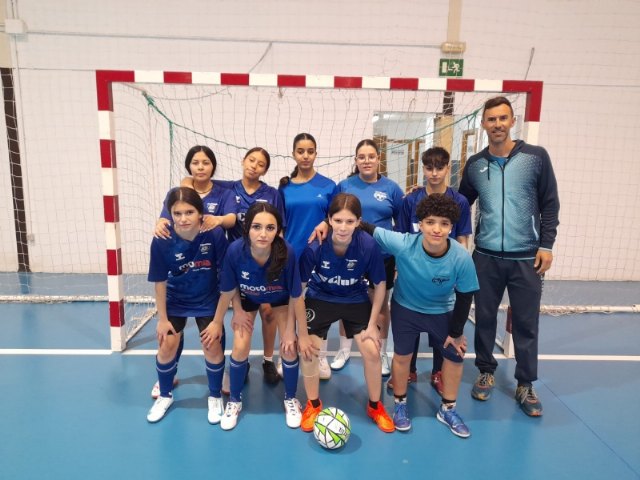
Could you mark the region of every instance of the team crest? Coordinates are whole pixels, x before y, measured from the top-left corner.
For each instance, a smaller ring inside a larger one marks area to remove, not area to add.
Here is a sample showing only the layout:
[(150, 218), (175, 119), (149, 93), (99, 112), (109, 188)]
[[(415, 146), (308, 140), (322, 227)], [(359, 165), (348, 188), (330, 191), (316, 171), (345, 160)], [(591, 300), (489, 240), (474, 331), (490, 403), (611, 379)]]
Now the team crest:
[(442, 284), (450, 281), (450, 278), (448, 277), (439, 277), (437, 276), (432, 278), (432, 283), (434, 283), (436, 285), (441, 286)]
[(376, 200), (380, 202), (381, 202), (387, 199), (387, 195), (385, 192), (375, 191), (373, 195)]
[(206, 205), (207, 211), (212, 214), (216, 212), (218, 204), (219, 203), (209, 202)]
[(202, 254), (206, 254), (208, 253), (210, 248), (210, 244), (208, 243), (204, 244), (201, 244), (200, 247), (200, 253)]
[(347, 270), (353, 270), (355, 267), (357, 263), (357, 259), (351, 259), (353, 260), (347, 259), (347, 264), (346, 266)]

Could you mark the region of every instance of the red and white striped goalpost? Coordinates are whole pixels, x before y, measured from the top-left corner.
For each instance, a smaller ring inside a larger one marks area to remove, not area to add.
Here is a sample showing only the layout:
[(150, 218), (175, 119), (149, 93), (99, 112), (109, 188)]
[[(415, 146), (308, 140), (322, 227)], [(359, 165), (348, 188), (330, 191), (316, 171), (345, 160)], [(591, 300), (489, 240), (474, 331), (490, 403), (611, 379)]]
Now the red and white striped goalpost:
[[(471, 92), (521, 94), (526, 96), (522, 139), (531, 144), (537, 144), (541, 111), (543, 83), (539, 81), (459, 79), (443, 78), (354, 77), (322, 75), (287, 75), (240, 73), (97, 70), (96, 77), (100, 152), (106, 245), (109, 315), (111, 334), (111, 347), (113, 351), (123, 351), (126, 345), (124, 289), (120, 224), (114, 107), (111, 87), (116, 83), (193, 84), (220, 86), (282, 87), (295, 88), (396, 90), (419, 90), (439, 92)], [(503, 344), (505, 355), (512, 356), (513, 349), (509, 326)]]

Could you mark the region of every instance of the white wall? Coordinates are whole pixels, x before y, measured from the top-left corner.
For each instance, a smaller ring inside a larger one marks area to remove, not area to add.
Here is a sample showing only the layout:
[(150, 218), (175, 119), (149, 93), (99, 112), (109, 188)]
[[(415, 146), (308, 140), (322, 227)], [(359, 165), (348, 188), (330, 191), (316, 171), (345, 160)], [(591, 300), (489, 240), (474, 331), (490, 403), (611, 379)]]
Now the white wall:
[[(28, 185), (29, 230), (36, 238), (30, 252), (35, 271), (103, 271), (105, 267), (94, 70), (114, 69), (436, 77), (441, 44), (447, 36), (448, 1), (327, 0), (322, 2), (278, 1), (126, 1), (94, 2), (80, 1), (6, 0), (7, 14), (24, 20), (29, 33), (9, 39), (19, 92), (23, 163)], [(630, 0), (465, 1), (462, 6), (461, 40), (467, 42), (464, 69), (465, 78), (524, 79), (544, 81), (540, 143), (550, 152), (559, 182), (563, 210), (552, 278), (607, 279), (640, 279), (639, 227), (640, 163), (634, 160), (636, 132), (640, 131), (640, 72), (639, 47), (640, 3)], [(2, 227), (0, 254), (0, 270), (13, 270), (11, 235)], [(0, 147), (0, 206), (10, 205), (6, 164), (6, 146)], [(140, 242), (144, 244), (150, 226), (142, 225)], [(287, 155), (291, 138), (282, 141)], [(158, 200), (149, 199), (152, 211)]]

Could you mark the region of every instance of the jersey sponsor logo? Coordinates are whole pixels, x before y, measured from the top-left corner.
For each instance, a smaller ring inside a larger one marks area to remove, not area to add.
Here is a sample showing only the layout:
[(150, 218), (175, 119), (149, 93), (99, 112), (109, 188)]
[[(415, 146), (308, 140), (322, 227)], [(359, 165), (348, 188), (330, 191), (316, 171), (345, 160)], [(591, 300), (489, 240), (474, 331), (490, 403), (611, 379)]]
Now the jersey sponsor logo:
[(238, 204), (240, 204), (241, 200), (241, 196), (237, 195), (235, 197), (237, 205)]
[(187, 272), (192, 269), (209, 268), (212, 266), (211, 261), (207, 259), (202, 259), (204, 260), (191, 261), (178, 266), (180, 274), (188, 273)]
[(436, 285), (440, 286), (445, 283), (450, 281), (450, 277), (433, 277), (432, 279), (432, 283), (434, 283)]
[(256, 286), (244, 284), (240, 283), (239, 286), (241, 291), (246, 294), (251, 295), (256, 295), (262, 293), (271, 293), (284, 291), (284, 287), (280, 285), (260, 285)]
[(175, 254), (175, 258), (177, 261), (184, 260), (185, 258), (184, 253), (180, 252), (179, 252)]
[(375, 191), (373, 195), (373, 196), (377, 201), (381, 202), (387, 199), (388, 198), (386, 193), (384, 192), (379, 191)]
[(245, 212), (240, 212), (237, 214), (237, 218), (238, 222), (243, 223), (245, 218)]
[(207, 202), (206, 204), (206, 208), (209, 213), (215, 213), (217, 209), (218, 203), (211, 202)]
[(245, 271), (242, 271), (241, 274), (241, 278), (244, 280), (248, 280), (249, 278), (249, 272)]
[(353, 270), (357, 264), (358, 260), (356, 259), (346, 259), (347, 263), (346, 267), (348, 271), (349, 270)]
[(328, 261), (322, 261), (322, 264), (320, 268), (325, 269), (330, 269), (330, 262)]
[(331, 277), (323, 276), (325, 275), (317, 274), (321, 281), (329, 284), (343, 286), (350, 286), (358, 283), (359, 279), (357, 278), (344, 278), (339, 275)]

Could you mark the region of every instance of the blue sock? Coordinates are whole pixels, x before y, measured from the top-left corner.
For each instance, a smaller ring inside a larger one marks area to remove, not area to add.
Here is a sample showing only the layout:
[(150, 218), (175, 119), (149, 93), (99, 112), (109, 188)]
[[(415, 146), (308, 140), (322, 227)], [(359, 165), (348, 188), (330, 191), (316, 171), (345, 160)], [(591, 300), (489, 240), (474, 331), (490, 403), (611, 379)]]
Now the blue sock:
[(224, 357), (221, 363), (214, 364), (209, 362), (205, 358), (206, 372), (208, 381), (209, 391), (209, 395), (213, 397), (220, 398), (221, 396), (221, 389), (224, 371), (225, 364)]
[(177, 371), (177, 363), (175, 358), (167, 364), (163, 364), (159, 363), (156, 356), (156, 366), (158, 377), (159, 384), (160, 388), (160, 396), (165, 397), (170, 397), (173, 387), (173, 380)]
[(229, 400), (235, 402), (240, 402), (242, 389), (244, 385), (245, 378), (248, 366), (248, 359), (239, 362), (232, 357), (230, 357), (230, 395)]
[(292, 361), (288, 361), (282, 358), (283, 373), (285, 388), (285, 399), (295, 398), (296, 394), (298, 381), (299, 371), (299, 361), (297, 357)]

